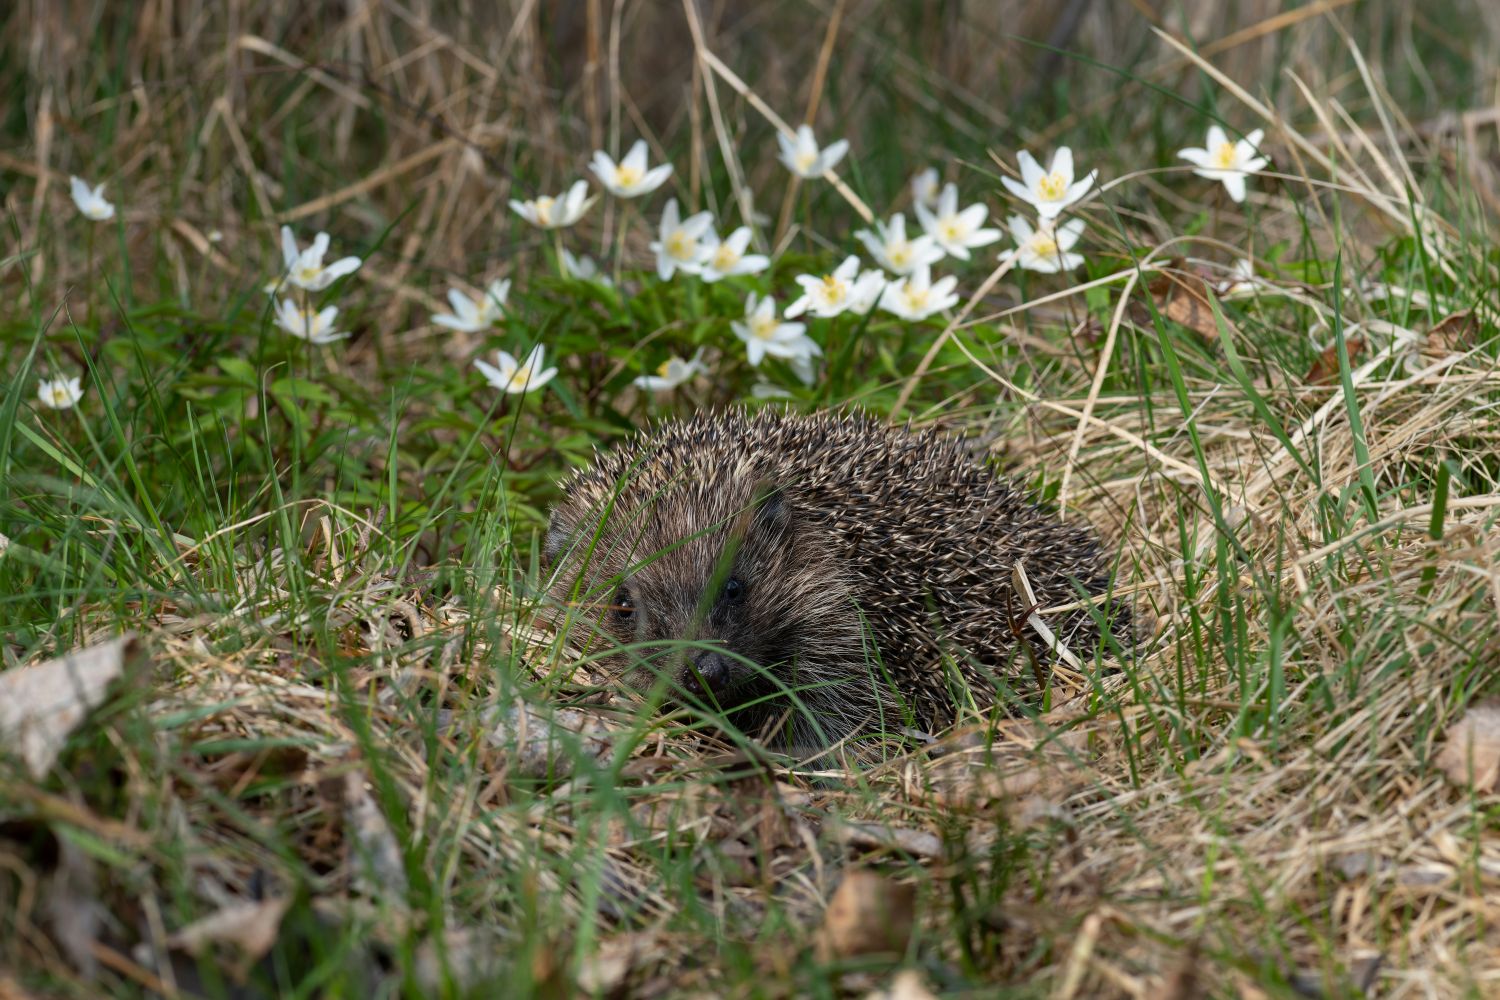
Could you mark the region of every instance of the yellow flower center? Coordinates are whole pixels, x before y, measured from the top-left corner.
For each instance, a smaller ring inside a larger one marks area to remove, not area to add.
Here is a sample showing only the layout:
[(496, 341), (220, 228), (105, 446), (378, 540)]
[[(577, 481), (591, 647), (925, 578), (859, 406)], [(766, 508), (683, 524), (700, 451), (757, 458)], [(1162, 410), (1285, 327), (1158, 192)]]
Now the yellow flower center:
[(774, 317), (753, 317), (749, 323), (750, 331), (755, 338), (762, 340), (772, 340), (779, 325)]
[(811, 170), (817, 160), (817, 153), (805, 150), (796, 154), (794, 160), (799, 172), (805, 173)]
[(297, 268), (297, 276), (300, 281), (307, 282), (313, 281), (318, 277), (322, 270), (321, 266), (316, 266), (304, 264)]
[(1066, 180), (1059, 172), (1052, 172), (1039, 179), (1037, 183), (1037, 193), (1042, 200), (1050, 202), (1061, 200), (1066, 194), (1068, 185)]
[(1049, 258), (1057, 257), (1059, 251), (1059, 247), (1055, 239), (1046, 233), (1038, 232), (1033, 237), (1031, 241), (1033, 251), (1040, 257)]
[(530, 364), (519, 366), (509, 380), (508, 387), (513, 388), (523, 388), (530, 382), (532, 375), (532, 370)]
[(616, 182), (618, 186), (628, 189), (639, 183), (643, 176), (643, 172), (633, 166), (621, 165), (616, 169)]
[(913, 309), (921, 309), (926, 307), (929, 297), (930, 289), (914, 288), (909, 282), (904, 284), (903, 289), (908, 302)]
[(891, 263), (897, 267), (905, 267), (909, 262), (911, 258), (910, 244), (903, 242), (894, 245), (889, 248), (887, 255)]
[(537, 198), (534, 204), (536, 214), (538, 221), (544, 224), (550, 224), (552, 209), (555, 203), (555, 199), (549, 196), (544, 196)]
[(69, 396), (66, 387), (60, 385), (51, 387), (50, 392), (51, 401), (56, 406), (64, 406), (69, 400)]
[(690, 260), (697, 250), (696, 241), (687, 236), (683, 231), (679, 230), (672, 233), (668, 238), (666, 244), (668, 252), (672, 257), (681, 260)]
[(1218, 146), (1214, 153), (1214, 159), (1220, 168), (1227, 169), (1234, 167), (1237, 160), (1237, 153), (1235, 144), (1226, 141)]
[(668, 360), (660, 365), (656, 371), (661, 378), (672, 378), (672, 361)]
[(962, 237), (964, 228), (955, 217), (949, 216), (940, 221), (939, 226), (939, 230), (942, 236), (945, 241), (957, 241)]
[(831, 303), (841, 302), (846, 298), (847, 288), (842, 280), (835, 275), (830, 274), (823, 277), (823, 292), (826, 299)]
[(740, 258), (740, 254), (736, 252), (726, 244), (720, 244), (713, 254), (711, 262), (713, 269), (720, 271), (727, 271), (735, 265)]

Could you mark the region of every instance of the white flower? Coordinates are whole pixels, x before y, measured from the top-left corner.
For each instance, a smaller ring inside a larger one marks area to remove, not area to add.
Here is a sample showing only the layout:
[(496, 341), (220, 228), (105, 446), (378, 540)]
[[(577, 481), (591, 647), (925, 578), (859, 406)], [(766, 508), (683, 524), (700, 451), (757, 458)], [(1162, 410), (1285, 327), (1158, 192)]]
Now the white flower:
[(758, 400), (782, 399), (791, 398), (793, 393), (766, 381), (760, 381), (751, 386), (751, 396)]
[(759, 300), (754, 292), (747, 299), (744, 322), (732, 321), (732, 331), (745, 343), (750, 364), (757, 367), (766, 356), (789, 360), (797, 357), (821, 354), (821, 348), (805, 334), (806, 324), (779, 321), (776, 316), (774, 299), (769, 296)]
[(1196, 165), (1193, 173), (1204, 178), (1222, 181), (1233, 202), (1242, 202), (1246, 194), (1246, 177), (1263, 169), (1270, 159), (1256, 155), (1265, 131), (1259, 129), (1253, 130), (1243, 139), (1231, 142), (1222, 128), (1212, 124), (1207, 131), (1206, 148), (1186, 148), (1179, 151), (1178, 156)]
[(947, 276), (932, 283), (929, 265), (924, 264), (902, 281), (891, 283), (881, 300), (881, 308), (908, 321), (921, 321), (934, 314), (950, 308), (958, 302), (958, 296), (954, 291), (957, 281), (955, 276)]
[(502, 350), (497, 352), (498, 365), (491, 365), (477, 358), (474, 363), (490, 385), (506, 393), (517, 394), (540, 388), (557, 375), (557, 367), (541, 370), (544, 364), (544, 346), (538, 343), (533, 349), (523, 364), (518, 364), (515, 358), (507, 352)]
[(959, 210), (956, 184), (948, 183), (942, 190), (936, 209), (930, 210), (919, 203), (914, 209), (924, 230), (944, 252), (960, 259), (969, 260), (969, 249), (987, 245), (998, 240), (1002, 233), (997, 229), (981, 228), (988, 217), (988, 208), (980, 202)]
[(523, 201), (512, 199), (508, 202), (511, 209), (527, 221), (542, 229), (554, 229), (572, 226), (578, 221), (597, 199), (587, 197), (587, 181), (579, 180), (572, 185), (566, 193), (554, 197), (545, 195)]
[(895, 213), (888, 224), (876, 221), (874, 233), (869, 230), (859, 230), (855, 234), (879, 264), (887, 270), (898, 275), (909, 274), (917, 267), (934, 263), (944, 257), (944, 250), (937, 246), (931, 235), (923, 235), (909, 240), (906, 235), (906, 225), (903, 213)]
[(490, 328), (500, 321), (504, 314), (504, 308), (511, 286), (511, 281), (498, 279), (491, 282), (477, 299), (451, 288), (447, 297), (454, 312), (432, 315), (432, 322), (436, 325), (463, 332), (476, 332)]
[(1010, 217), (1008, 225), (1018, 247), (1006, 253), (1014, 255), (1018, 267), (1043, 273), (1059, 273), (1076, 269), (1084, 263), (1084, 256), (1069, 252), (1079, 239), (1085, 227), (1083, 219), (1073, 219), (1058, 227), (1053, 220), (1042, 220), (1035, 230), (1027, 219), (1019, 215)]
[(609, 276), (600, 272), (596, 263), (589, 255), (575, 256), (565, 248), (561, 249), (561, 261), (563, 269), (566, 275), (577, 280), (598, 283), (611, 288), (613, 283)]
[(1002, 183), (1015, 196), (1035, 206), (1042, 220), (1056, 218), (1063, 210), (1083, 197), (1094, 183), (1098, 171), (1092, 171), (1082, 179), (1075, 182), (1073, 157), (1069, 147), (1060, 147), (1053, 156), (1049, 167), (1044, 171), (1029, 152), (1024, 150), (1017, 155), (1022, 178), (1020, 182), (1008, 177), (1002, 178)]
[(638, 388), (650, 391), (663, 391), (673, 389), (707, 370), (701, 359), (701, 348), (691, 359), (685, 360), (678, 356), (673, 357), (658, 367), (655, 375), (643, 375), (634, 379), (634, 385)]
[(929, 167), (917, 173), (911, 178), (910, 185), (914, 205), (919, 204), (931, 209), (936, 207), (940, 192), (940, 177), (937, 169)]
[(316, 345), (324, 345), (348, 337), (348, 332), (336, 332), (334, 328), (339, 310), (331, 305), (319, 311), (312, 308), (301, 308), (289, 299), (280, 299), (277, 304), (276, 325), (288, 334)]
[(788, 364), (798, 379), (805, 385), (813, 385), (816, 375), (813, 356), (809, 354), (800, 354), (788, 360)]
[(289, 226), (283, 226), (280, 230), (286, 282), (309, 291), (319, 291), (327, 288), (337, 279), (358, 269), (362, 263), (360, 257), (348, 256), (326, 266), (322, 262), (329, 246), (329, 235), (325, 232), (319, 232), (308, 249), (301, 251)]
[(1247, 258), (1241, 258), (1236, 261), (1227, 277), (1216, 283), (1215, 290), (1222, 297), (1241, 297), (1252, 293), (1260, 282), (1256, 275), (1251, 260)]
[(785, 317), (794, 318), (809, 310), (813, 316), (828, 317), (836, 316), (848, 309), (855, 282), (859, 274), (859, 259), (851, 254), (833, 272), (822, 276), (805, 274), (797, 276), (795, 280), (803, 290), (803, 294), (785, 309)]
[(617, 197), (628, 199), (651, 193), (661, 186), (674, 171), (670, 163), (647, 169), (647, 146), (645, 140), (637, 140), (623, 159), (617, 164), (602, 150), (594, 152), (590, 168), (604, 187)]
[(847, 140), (838, 140), (820, 150), (810, 126), (804, 123), (798, 127), (795, 140), (778, 131), (777, 138), (780, 149), (779, 157), (785, 166), (800, 177), (812, 179), (821, 177), (841, 160), (850, 148)]
[(72, 408), (82, 396), (83, 390), (80, 377), (74, 376), (40, 380), (38, 394), (41, 403), (46, 407), (57, 410)]
[(83, 179), (73, 175), (70, 179), (72, 198), (81, 214), (92, 221), (107, 221), (116, 215), (115, 205), (104, 199), (102, 194), (104, 183), (92, 188)]
[(649, 248), (657, 255), (657, 273), (662, 280), (670, 280), (677, 270), (687, 273), (698, 273), (702, 267), (705, 255), (702, 238), (712, 225), (713, 219), (711, 212), (703, 211), (681, 221), (677, 201), (673, 197), (665, 204), (659, 230), (659, 240), (649, 244)]
[(883, 272), (876, 269), (869, 269), (861, 272), (853, 284), (849, 297), (848, 311), (863, 316), (871, 312), (882, 298), (883, 294), (889, 286), (887, 277)]
[(770, 262), (768, 257), (758, 254), (745, 254), (751, 238), (751, 230), (746, 226), (741, 226), (722, 241), (711, 230), (702, 240), (702, 281), (713, 282), (729, 276), (757, 273), (766, 269)]

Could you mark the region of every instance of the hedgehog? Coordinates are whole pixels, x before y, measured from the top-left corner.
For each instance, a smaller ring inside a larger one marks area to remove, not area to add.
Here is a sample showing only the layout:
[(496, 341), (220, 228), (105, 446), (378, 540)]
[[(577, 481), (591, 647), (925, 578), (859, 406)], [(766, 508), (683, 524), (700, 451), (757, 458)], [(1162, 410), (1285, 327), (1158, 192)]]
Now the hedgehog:
[(1130, 634), (1129, 612), (1112, 601), (1084, 602), (1079, 597), (1108, 594), (1110, 561), (1090, 528), (1061, 521), (969, 451), (961, 441), (935, 432), (895, 428), (858, 412), (805, 414), (765, 409), (701, 414), (644, 432), (563, 480), (543, 545), (553, 609), (567, 635), (629, 687), (670, 704), (703, 706), (765, 744), (805, 755), (842, 745), (863, 734), (938, 730), (956, 719), (965, 705), (986, 709), (1055, 655), (1025, 623), (1032, 610), (1013, 590), (1013, 567), (1020, 560), (1040, 606), (1073, 605), (1046, 622), (1074, 653), (1124, 648)]

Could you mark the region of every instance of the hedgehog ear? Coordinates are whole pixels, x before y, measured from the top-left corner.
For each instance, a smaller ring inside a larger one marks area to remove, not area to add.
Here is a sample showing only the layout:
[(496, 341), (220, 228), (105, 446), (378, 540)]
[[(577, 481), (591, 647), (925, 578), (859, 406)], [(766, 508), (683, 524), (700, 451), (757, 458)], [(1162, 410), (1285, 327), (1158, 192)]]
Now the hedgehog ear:
[(752, 490), (752, 506), (755, 511), (754, 520), (754, 527), (761, 531), (780, 533), (787, 531), (792, 525), (792, 508), (784, 489), (768, 481), (760, 481)]

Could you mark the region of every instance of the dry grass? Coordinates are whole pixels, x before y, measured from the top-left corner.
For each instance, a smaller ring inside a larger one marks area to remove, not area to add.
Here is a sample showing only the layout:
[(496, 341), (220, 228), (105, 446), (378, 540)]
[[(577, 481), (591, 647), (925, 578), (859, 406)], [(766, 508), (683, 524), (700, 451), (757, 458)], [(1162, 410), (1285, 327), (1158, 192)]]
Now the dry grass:
[[(93, 8), (35, 3), (0, 27), (27, 139), (0, 154), (8, 225), (31, 255), (0, 272), (15, 307), (4, 328), (91, 301), (90, 260), (57, 221), (69, 171), (110, 178), (127, 222), (115, 258), (134, 302), (190, 302), (199, 317), (237, 313), (273, 267), (273, 225), (304, 219), (376, 248), (361, 278), (378, 291), (336, 373), (353, 381), (473, 355), (475, 343), (415, 334), (447, 282), (524, 271), (541, 241), (504, 218), (507, 198), (563, 188), (588, 151), (637, 132), (678, 156), (678, 195), (728, 215), (779, 209), (748, 194), (783, 189), (760, 103), (869, 151), (788, 244), (838, 246), (858, 204), (893, 202), (913, 165), (955, 158), (990, 172), (1022, 145), (1091, 147), (1122, 193), (1086, 213), (1119, 267), (1088, 289), (993, 279), (944, 333), (969, 357), (958, 391), (947, 354), (894, 407), (990, 441), (1014, 473), (1109, 532), (1152, 634), (1149, 655), (1104, 678), (1063, 673), (1042, 715), (975, 726), (859, 774), (795, 774), (670, 722), (649, 726), (612, 711), (529, 615), (526, 541), (502, 515), (485, 537), (503, 570), (470, 567), (469, 587), (438, 588), (426, 570), (462, 560), (338, 503), (266, 497), (253, 524), (225, 521), (127, 569), (150, 582), (128, 599), (81, 601), (4, 647), (7, 667), (129, 627), (145, 632), (155, 669), (77, 737), (67, 767), (40, 782), (0, 765), (1, 995), (212, 994), (254, 962), (164, 960), (185, 921), (248, 901), (277, 901), (273, 981), (333, 968), (329, 993), (438, 990), (499, 971), (513, 991), (543, 995), (839, 995), (886, 985), (893, 963), (844, 957), (828, 904), (851, 870), (889, 874), (854, 911), (912, 908), (916, 927), (902, 957), (937, 993), (1077, 997), (1500, 996), (1500, 798), (1449, 782), (1431, 763), (1446, 730), (1497, 686), (1499, 567), (1493, 230), (1500, 195), (1493, 71), (1458, 100), (1449, 62), (1493, 67), (1500, 56), (1500, 14), (1487, 5), (1434, 14), (1391, 4), (1088, 5), (712, 4), (672, 4), (353, 5), (348, 12), (234, 0), (226, 5), (150, 2), (92, 25)], [(1154, 161), (1155, 138), (1198, 128), (1195, 111), (1153, 99), (1156, 86), (1270, 134), (1279, 179), (1252, 192), (1250, 208), (1197, 205)], [(1164, 276), (1203, 286), (1234, 256), (1282, 253), (1244, 311), (1166, 334)], [(613, 247), (623, 219), (608, 205), (582, 233), (597, 253)], [(60, 355), (107, 365), (120, 355), (54, 337)], [(411, 500), (449, 466), (391, 474)], [(1308, 367), (1338, 329), (1346, 350), (1322, 379)], [(1127, 69), (1124, 77), (1019, 40), (1026, 37)], [(1, 465), (12, 513), (33, 483)], [(408, 429), (441, 410), (416, 399), (398, 423)], [(0, 339), (10, 360), (30, 350), (31, 329)], [(217, 939), (265, 952), (241, 924)], [(1437, 323), (1468, 308), (1473, 330)], [(218, 603), (188, 595), (197, 573)], [(527, 483), (545, 503), (547, 468)], [(893, 138), (891, 119), (924, 123)]]

